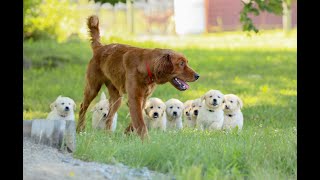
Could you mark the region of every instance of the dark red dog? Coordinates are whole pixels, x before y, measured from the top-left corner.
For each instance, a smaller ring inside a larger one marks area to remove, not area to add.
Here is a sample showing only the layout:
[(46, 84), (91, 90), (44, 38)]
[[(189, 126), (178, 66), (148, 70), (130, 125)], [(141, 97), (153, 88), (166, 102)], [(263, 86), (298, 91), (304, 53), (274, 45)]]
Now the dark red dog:
[(185, 82), (192, 82), (198, 79), (199, 75), (192, 70), (188, 65), (187, 59), (181, 54), (168, 49), (145, 49), (122, 44), (111, 44), (103, 46), (100, 42), (99, 24), (99, 20), (97, 16), (90, 16), (87, 23), (90, 32), (92, 44), (93, 56), (87, 67), (86, 78), (86, 83), (84, 91), (84, 98), (80, 108), (79, 117), (79, 121), (77, 125), (77, 132), (83, 131), (85, 127), (85, 114), (90, 103), (95, 98), (103, 84), (108, 88), (110, 99), (110, 111), (107, 117), (106, 127), (110, 130), (113, 117), (115, 113), (121, 105), (121, 98), (124, 94), (128, 93), (128, 101), (131, 118), (131, 122), (127, 130), (133, 130), (137, 132), (139, 136), (143, 139), (148, 133), (143, 117), (142, 110), (148, 97), (152, 94), (157, 84), (162, 84), (169, 82), (176, 88), (181, 91), (188, 89), (189, 85)]

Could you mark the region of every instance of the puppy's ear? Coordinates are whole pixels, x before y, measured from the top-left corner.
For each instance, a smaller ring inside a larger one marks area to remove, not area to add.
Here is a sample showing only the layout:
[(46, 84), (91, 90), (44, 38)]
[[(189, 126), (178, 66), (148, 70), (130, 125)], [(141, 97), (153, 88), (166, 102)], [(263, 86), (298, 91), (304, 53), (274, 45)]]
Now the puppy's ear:
[(241, 110), (243, 106), (243, 102), (242, 101), (238, 96), (237, 101), (240, 108)]
[(56, 101), (54, 101), (54, 102), (50, 104), (50, 109), (53, 110), (54, 110), (54, 109), (56, 106)]
[(90, 111), (90, 112), (94, 112), (97, 108), (97, 103)]
[(104, 92), (102, 92), (100, 98), (100, 100), (106, 100), (106, 96)]
[(200, 98), (201, 102), (205, 100), (206, 94), (204, 95)]
[(155, 72), (154, 73), (157, 79), (158, 78), (162, 78), (160, 77), (164, 76), (168, 74), (171, 74), (174, 68), (171, 59), (171, 55), (169, 54), (163, 54), (159, 59), (155, 60), (154, 64), (154, 68)]
[(76, 109), (76, 104), (72, 99), (73, 108), (74, 112)]

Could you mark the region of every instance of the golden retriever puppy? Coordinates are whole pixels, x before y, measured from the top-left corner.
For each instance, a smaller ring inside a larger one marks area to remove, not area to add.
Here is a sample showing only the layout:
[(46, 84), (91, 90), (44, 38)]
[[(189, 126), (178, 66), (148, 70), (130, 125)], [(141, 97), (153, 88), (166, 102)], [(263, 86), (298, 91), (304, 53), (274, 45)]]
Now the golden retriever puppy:
[(242, 106), (243, 108), (243, 103), (241, 99), (237, 96), (233, 94), (228, 94), (224, 96), (224, 120), (223, 129), (229, 130), (234, 128), (237, 127), (238, 127), (239, 130), (242, 130), (243, 124), (243, 115), (241, 111)]
[(199, 114), (199, 110), (202, 106), (202, 102), (201, 98), (200, 98), (193, 100), (191, 107), (190, 116), (191, 114), (191, 120), (189, 126), (190, 127), (195, 128), (197, 124), (197, 119)]
[[(91, 110), (92, 113), (93, 111), (92, 120), (92, 127), (95, 129), (106, 129), (106, 122), (108, 114), (110, 110), (110, 105), (108, 100), (106, 97), (106, 96), (103, 91), (100, 96), (100, 100)], [(116, 128), (117, 124), (117, 113), (115, 113), (115, 115), (113, 118), (111, 131), (114, 132)]]
[(164, 131), (166, 130), (166, 123), (167, 123), (165, 111), (166, 110), (166, 106), (164, 102), (161, 99), (153, 97), (148, 99), (144, 108), (144, 118), (146, 125), (149, 130), (152, 129), (160, 129)]
[(48, 115), (47, 118), (49, 120), (75, 120), (74, 112), (76, 108), (76, 106), (75, 101), (68, 97), (62, 97), (61, 95), (59, 96), (58, 96), (56, 100), (50, 105), (51, 111)]
[(202, 102), (203, 100), (202, 106), (199, 111), (199, 114), (197, 118), (197, 125), (200, 130), (208, 129), (209, 130), (218, 130), (222, 129), (224, 118), (223, 105), (224, 95), (218, 90), (209, 90), (205, 95), (201, 97)]
[(180, 100), (172, 98), (165, 102), (166, 108), (167, 129), (181, 129), (183, 128), (182, 119), (182, 115), (184, 107), (183, 103)]
[(193, 100), (188, 100), (184, 103), (183, 118), (184, 122), (183, 122), (185, 127), (190, 127), (191, 119), (191, 112), (192, 104)]

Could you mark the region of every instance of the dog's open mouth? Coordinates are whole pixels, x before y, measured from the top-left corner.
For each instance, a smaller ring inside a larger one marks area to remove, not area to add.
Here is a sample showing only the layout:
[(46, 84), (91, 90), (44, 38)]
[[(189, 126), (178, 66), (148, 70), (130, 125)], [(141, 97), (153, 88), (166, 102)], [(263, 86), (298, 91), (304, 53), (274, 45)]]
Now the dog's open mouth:
[(176, 88), (181, 91), (187, 90), (189, 87), (189, 85), (184, 81), (176, 77), (174, 78), (170, 81), (172, 85)]

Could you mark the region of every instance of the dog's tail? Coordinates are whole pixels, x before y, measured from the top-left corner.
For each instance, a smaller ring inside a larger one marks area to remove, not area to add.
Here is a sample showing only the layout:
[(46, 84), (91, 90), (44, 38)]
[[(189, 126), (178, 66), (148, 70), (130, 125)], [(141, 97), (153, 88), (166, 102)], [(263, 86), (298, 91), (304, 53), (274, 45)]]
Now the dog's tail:
[(103, 45), (100, 43), (100, 39), (99, 22), (99, 18), (97, 16), (93, 15), (89, 17), (87, 21), (87, 26), (88, 26), (91, 39), (91, 46), (93, 50), (94, 51), (101, 47)]

